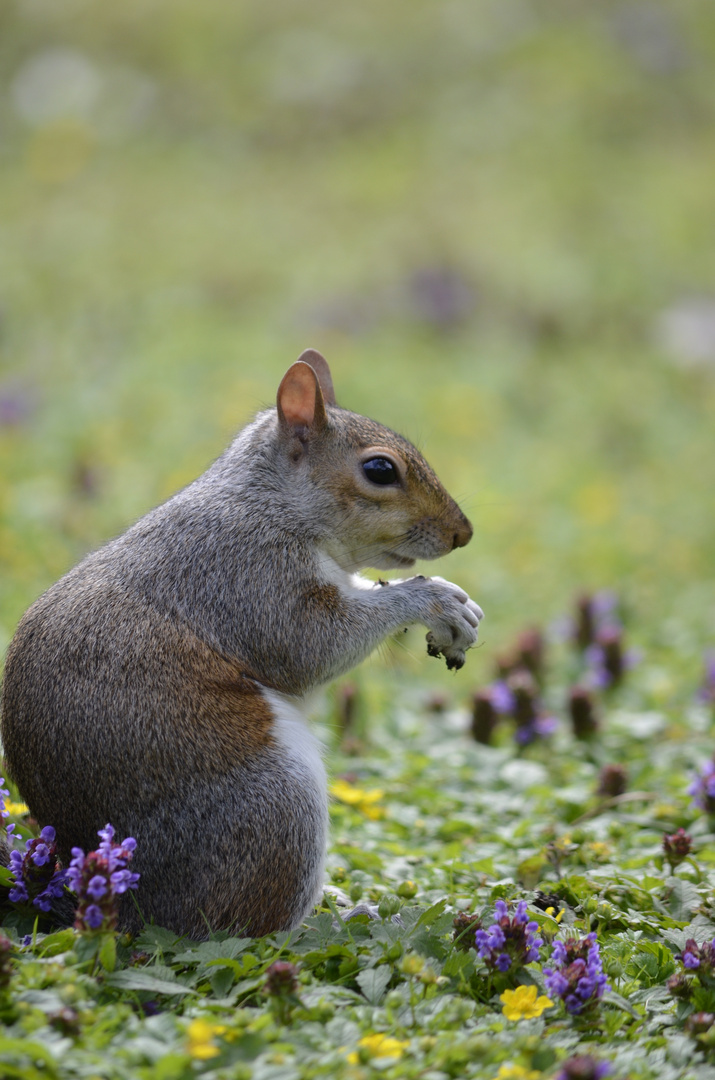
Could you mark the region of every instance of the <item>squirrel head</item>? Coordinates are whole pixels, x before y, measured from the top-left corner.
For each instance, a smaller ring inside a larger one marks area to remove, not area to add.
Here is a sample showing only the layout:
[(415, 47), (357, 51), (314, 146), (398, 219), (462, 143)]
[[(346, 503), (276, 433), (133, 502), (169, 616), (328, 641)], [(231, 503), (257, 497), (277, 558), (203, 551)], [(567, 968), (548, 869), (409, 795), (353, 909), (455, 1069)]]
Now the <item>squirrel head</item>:
[(407, 569), (418, 559), (434, 559), (468, 543), (473, 531), (470, 523), (417, 449), (401, 436), (381, 424), (337, 406), (328, 362), (313, 349), (305, 351), (286, 373), (277, 392), (279, 451), (284, 460), (288, 481), (311, 493), (306, 505), (321, 521), (321, 549), (349, 573), (364, 567), (380, 569)]

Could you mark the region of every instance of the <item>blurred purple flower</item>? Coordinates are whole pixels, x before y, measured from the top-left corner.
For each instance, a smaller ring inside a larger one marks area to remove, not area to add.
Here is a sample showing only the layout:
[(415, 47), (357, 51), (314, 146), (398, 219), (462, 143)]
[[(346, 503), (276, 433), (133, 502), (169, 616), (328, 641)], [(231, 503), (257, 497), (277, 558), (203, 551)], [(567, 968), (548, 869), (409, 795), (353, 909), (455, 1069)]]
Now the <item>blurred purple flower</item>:
[(554, 1080), (602, 1080), (611, 1072), (610, 1063), (598, 1061), (589, 1055), (577, 1055), (564, 1062), (560, 1071), (556, 1075)]
[(621, 624), (617, 614), (618, 603), (615, 594), (609, 591), (601, 591), (593, 594), (585, 593), (579, 595), (576, 599), (576, 614), (571, 626), (571, 631), (570, 635), (577, 648), (582, 652), (595, 643), (599, 634), (606, 630), (621, 630)]
[(712, 652), (705, 656), (705, 673), (703, 682), (696, 695), (696, 699), (703, 704), (715, 706), (715, 652)]
[(698, 944), (693, 938), (687, 940), (680, 958), (685, 968), (690, 971), (697, 971), (699, 980), (707, 982), (712, 979), (715, 974), (715, 939)]
[(612, 626), (598, 632), (595, 643), (591, 644), (583, 653), (590, 671), (590, 679), (596, 689), (607, 689), (617, 686), (622, 682), (627, 671), (631, 670), (640, 660), (640, 653), (636, 650), (624, 648), (622, 629)]
[(692, 797), (695, 806), (708, 814), (715, 815), (715, 761), (711, 759), (704, 763), (699, 772), (693, 779), (687, 790)]

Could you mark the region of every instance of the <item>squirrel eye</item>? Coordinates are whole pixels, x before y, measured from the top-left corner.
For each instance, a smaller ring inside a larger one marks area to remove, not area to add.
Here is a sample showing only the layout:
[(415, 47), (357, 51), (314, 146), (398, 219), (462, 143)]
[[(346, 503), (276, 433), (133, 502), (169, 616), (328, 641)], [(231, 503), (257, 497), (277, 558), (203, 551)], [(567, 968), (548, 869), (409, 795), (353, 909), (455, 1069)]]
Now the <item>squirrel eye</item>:
[(373, 483), (379, 485), (387, 485), (396, 483), (398, 479), (398, 473), (393, 463), (388, 459), (380, 457), (376, 457), (365, 461), (362, 465), (363, 472), (368, 480)]

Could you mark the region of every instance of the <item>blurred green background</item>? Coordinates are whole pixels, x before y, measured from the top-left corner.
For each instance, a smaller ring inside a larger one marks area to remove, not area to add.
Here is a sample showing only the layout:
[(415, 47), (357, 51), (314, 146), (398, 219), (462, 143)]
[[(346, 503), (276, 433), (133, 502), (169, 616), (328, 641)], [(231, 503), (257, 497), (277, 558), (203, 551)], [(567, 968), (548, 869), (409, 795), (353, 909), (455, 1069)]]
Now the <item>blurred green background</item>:
[(517, 626), (556, 617), (577, 588), (613, 586), (664, 645), (682, 618), (703, 638), (715, 631), (712, 572), (715, 541), (715, 6), (712, 1), (458, 0), (347, 4), (255, 0), (6, 0), (0, 9), (0, 649), (4, 649), (24, 608), (76, 560), (203, 470), (256, 409), (272, 401), (284, 369), (310, 344), (330, 359), (340, 403), (398, 429), (418, 444), (475, 523), (474, 542), (433, 570), (464, 584), (487, 611), (474, 675)]

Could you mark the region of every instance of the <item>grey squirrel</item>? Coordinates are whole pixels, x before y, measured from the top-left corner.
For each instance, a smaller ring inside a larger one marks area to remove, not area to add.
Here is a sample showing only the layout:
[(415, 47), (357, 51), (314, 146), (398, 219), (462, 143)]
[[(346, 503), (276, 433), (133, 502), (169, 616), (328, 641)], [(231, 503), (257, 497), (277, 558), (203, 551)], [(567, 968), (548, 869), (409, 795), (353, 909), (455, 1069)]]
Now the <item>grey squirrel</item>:
[[(462, 589), (438, 577), (374, 583), (355, 573), (362, 567), (408, 569), (418, 559), (434, 559), (470, 542), (473, 528), (416, 448), (386, 427), (336, 406), (328, 362), (311, 349), (290, 367), (279, 385), (276, 407), (261, 412), (203, 475), (75, 567), (32, 605), (21, 621), (6, 658), (0, 726), (8, 771), (38, 822), (55, 826), (59, 853), (66, 866), (73, 846), (92, 849), (105, 822), (138, 841), (132, 868), (142, 875), (137, 900), (143, 918), (195, 938), (223, 928), (254, 936), (299, 925), (321, 894), (327, 827), (327, 783), (320, 748), (300, 709), (303, 695), (361, 662), (389, 633), (418, 622), (428, 627), (428, 651), (458, 669), (476, 639), (481, 610)], [(130, 898), (121, 912), (124, 927), (136, 930), (142, 920)]]

